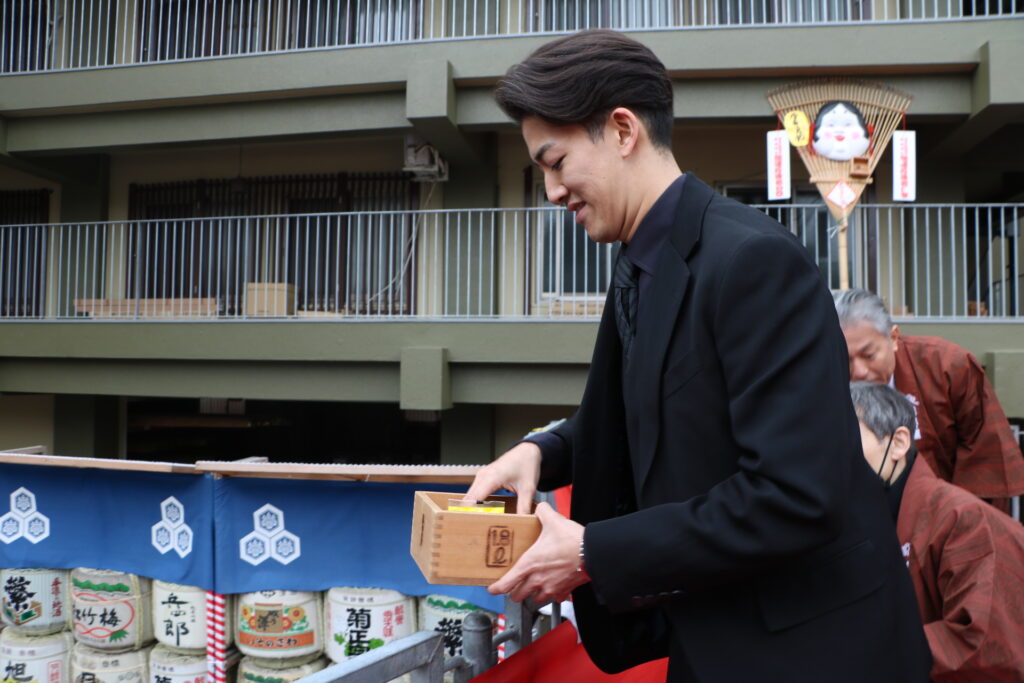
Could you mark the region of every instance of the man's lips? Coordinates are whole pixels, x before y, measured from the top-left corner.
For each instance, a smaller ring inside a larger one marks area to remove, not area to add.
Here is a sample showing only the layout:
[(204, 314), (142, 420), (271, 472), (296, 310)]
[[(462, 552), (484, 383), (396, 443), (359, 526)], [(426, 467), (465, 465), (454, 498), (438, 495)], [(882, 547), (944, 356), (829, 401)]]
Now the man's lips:
[(574, 213), (574, 218), (575, 222), (582, 225), (584, 222), (586, 213), (582, 213), (587, 206), (585, 202), (579, 201), (581, 202), (572, 202), (566, 207)]

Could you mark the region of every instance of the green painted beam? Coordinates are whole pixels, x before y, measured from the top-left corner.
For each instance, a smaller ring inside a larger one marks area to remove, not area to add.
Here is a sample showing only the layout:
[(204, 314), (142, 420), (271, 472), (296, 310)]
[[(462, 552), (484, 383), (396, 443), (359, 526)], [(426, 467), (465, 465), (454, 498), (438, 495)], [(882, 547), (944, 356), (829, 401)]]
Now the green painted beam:
[[(419, 382), (427, 399), (414, 405), (438, 406), (464, 404), (575, 406), (582, 395), (596, 331), (595, 323), (475, 322), (317, 323), (298, 322), (224, 323), (4, 323), (0, 337), (0, 392), (186, 397), (227, 395), (255, 399), (352, 401), (401, 403)], [(1024, 353), (1024, 322), (937, 323), (902, 321), (902, 333), (938, 335), (962, 345), (987, 364), (990, 352), (999, 354), (989, 369), (1008, 415), (1024, 417), (1019, 354)], [(439, 352), (446, 348), (450, 392), (446, 401)], [(416, 367), (423, 357), (430, 361)]]
[(386, 131), (412, 130), (405, 116), (405, 99), (402, 93), (371, 93), (363, 95), (350, 95), (153, 109), (21, 118), (9, 121), (7, 149), (12, 154), (91, 149), (113, 149), (151, 145), (267, 139), (292, 136), (321, 136), (356, 132), (364, 134)]
[(437, 411), (446, 410), (452, 407), (451, 387), (447, 349), (434, 347), (411, 347), (402, 349), (400, 364), (400, 395), (399, 406), (404, 410), (420, 410)]
[(115, 360), (245, 361), (399, 363), (403, 347), (446, 347), (450, 363), (586, 364), (590, 361), (597, 325), (593, 322), (433, 322), (220, 321), (214, 322), (0, 322), (0, 362), (21, 358), (53, 358)]
[(1021, 66), (1024, 62), (1024, 40), (1000, 40), (987, 42), (979, 48), (978, 68), (971, 81), (971, 109), (969, 118), (935, 146), (930, 152), (931, 156), (940, 157), (959, 156), (966, 153), (1004, 126), (1020, 123), (1024, 118), (1024, 80), (1021, 76)]
[(440, 151), (443, 158), (453, 165), (474, 165), (480, 163), (480, 155), (459, 129), (456, 102), (456, 89), (453, 81), (451, 64), (446, 60), (418, 60), (410, 64), (406, 92), (406, 116), (416, 130), (427, 142)]
[[(509, 67), (552, 38), (547, 35), (520, 35), (494, 38), (332, 49), (39, 74), (0, 77), (0, 110), (21, 116), (57, 109), (68, 112), (112, 109), (165, 107), (175, 102), (187, 105), (203, 101), (243, 101), (403, 89), (409, 65), (422, 61), (450, 61), (457, 85), (493, 84)], [(812, 72), (903, 73), (971, 71), (978, 62), (977, 50), (988, 41), (1020, 40), (1024, 17), (982, 21), (855, 23), (847, 25), (750, 27), (640, 31), (629, 33), (652, 47), (674, 75), (683, 78), (759, 73), (789, 76)]]

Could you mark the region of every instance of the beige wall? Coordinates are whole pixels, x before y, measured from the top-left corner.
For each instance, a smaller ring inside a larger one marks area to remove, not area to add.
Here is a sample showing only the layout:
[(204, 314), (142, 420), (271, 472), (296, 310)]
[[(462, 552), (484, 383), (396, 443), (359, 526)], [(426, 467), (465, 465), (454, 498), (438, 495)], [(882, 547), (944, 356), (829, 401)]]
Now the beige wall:
[(569, 417), (575, 412), (575, 408), (563, 406), (534, 406), (512, 405), (495, 405), (494, 453), (496, 457), (503, 453), (532, 429), (545, 426), (552, 421)]
[(189, 180), (201, 178), (232, 178), (240, 174), (247, 177), (258, 176), (344, 172), (398, 172), (403, 164), (403, 140), (397, 137), (372, 138), (270, 143), (241, 145), (241, 156), (237, 145), (187, 149), (172, 149), (123, 152), (111, 155), (111, 177), (110, 220), (127, 220), (129, 184), (134, 183), (147, 183)]
[(523, 169), (531, 164), (523, 139), (518, 130), (499, 133), (497, 137), (498, 151), (498, 161), (499, 207), (506, 208), (522, 207), (524, 203), (523, 188)]
[(54, 438), (54, 397), (50, 395), (19, 395), (14, 394), (0, 396), (0, 450), (10, 449), (43, 444), (46, 453), (52, 453)]

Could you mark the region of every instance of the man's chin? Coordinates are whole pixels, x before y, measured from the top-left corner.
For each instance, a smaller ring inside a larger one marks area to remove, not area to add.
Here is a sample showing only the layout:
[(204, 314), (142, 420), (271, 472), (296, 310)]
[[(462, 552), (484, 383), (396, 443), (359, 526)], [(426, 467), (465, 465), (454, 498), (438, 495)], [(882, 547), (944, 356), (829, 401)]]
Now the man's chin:
[(612, 243), (616, 241), (616, 237), (607, 231), (603, 231), (598, 227), (592, 227), (582, 223), (578, 225), (581, 225), (587, 234), (590, 240), (596, 243)]

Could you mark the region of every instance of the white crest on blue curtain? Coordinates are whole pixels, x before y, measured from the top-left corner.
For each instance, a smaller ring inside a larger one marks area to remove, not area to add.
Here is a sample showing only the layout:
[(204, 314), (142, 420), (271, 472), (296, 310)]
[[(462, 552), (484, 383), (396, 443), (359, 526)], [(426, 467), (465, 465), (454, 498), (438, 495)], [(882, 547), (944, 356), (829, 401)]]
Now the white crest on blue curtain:
[(49, 518), (37, 509), (35, 494), (22, 486), (10, 494), (10, 510), (0, 517), (0, 540), (7, 544), (17, 540), (23, 538), (34, 544), (43, 540), (50, 535), (50, 523)]
[(151, 543), (162, 555), (173, 549), (182, 559), (192, 552), (193, 535), (192, 530), (185, 522), (185, 509), (182, 503), (172, 496), (166, 499), (160, 504), (161, 516), (161, 521), (153, 525), (151, 529)]
[(301, 556), (301, 542), (299, 537), (285, 529), (284, 512), (270, 504), (266, 504), (253, 512), (254, 530), (240, 539), (240, 558), (253, 565), (258, 565), (270, 558), (286, 565)]

